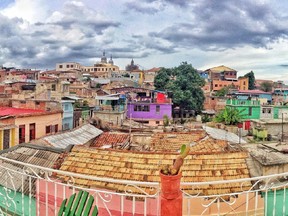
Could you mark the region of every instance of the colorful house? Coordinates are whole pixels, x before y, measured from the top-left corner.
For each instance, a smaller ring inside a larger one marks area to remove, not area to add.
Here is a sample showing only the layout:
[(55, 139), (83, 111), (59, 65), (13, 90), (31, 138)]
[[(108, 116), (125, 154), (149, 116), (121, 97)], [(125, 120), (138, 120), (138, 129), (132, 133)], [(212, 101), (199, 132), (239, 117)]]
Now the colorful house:
[[(20, 143), (28, 142), (32, 140), (36, 139), (51, 133), (51, 127), (56, 133), (62, 126), (62, 110), (50, 111), (31, 109), (26, 109), (7, 107), (0, 107), (0, 124), (7, 125), (12, 125), (12, 127), (9, 131), (9, 136), (7, 130), (3, 129), (3, 142), (0, 143), (0, 147), (4, 148), (8, 148), (16, 145)], [(6, 137), (10, 137), (8, 144), (8, 142)]]
[(172, 118), (172, 99), (168, 98), (166, 94), (161, 92), (151, 92), (153, 93), (149, 96), (137, 95), (134, 99), (130, 98), (132, 99), (128, 102), (127, 113), (127, 118), (145, 124), (152, 125), (156, 125), (163, 124), (163, 119), (165, 115), (170, 119)]
[(126, 109), (126, 96), (123, 94), (113, 94), (109, 95), (97, 96), (95, 97), (96, 101), (96, 105), (93, 112), (93, 117), (95, 117), (107, 122), (112, 125), (116, 125), (120, 126), (123, 122), (126, 116), (125, 117)]
[(0, 125), (0, 149), (6, 149), (15, 144), (15, 135), (17, 128), (17, 126), (12, 124), (13, 125), (1, 124)]
[(62, 126), (62, 130), (68, 130), (73, 129), (73, 117), (74, 109), (73, 105), (74, 101), (72, 100), (61, 100), (62, 107), (63, 111)]

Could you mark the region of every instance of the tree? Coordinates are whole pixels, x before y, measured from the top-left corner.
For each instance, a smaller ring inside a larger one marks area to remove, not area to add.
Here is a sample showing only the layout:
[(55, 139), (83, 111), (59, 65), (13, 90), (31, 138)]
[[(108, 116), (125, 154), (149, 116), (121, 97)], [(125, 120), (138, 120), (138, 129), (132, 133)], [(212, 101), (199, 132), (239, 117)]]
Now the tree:
[(162, 68), (156, 76), (154, 82), (155, 88), (159, 90), (164, 90), (173, 92), (172, 100), (175, 106), (179, 106), (180, 110), (181, 118), (183, 118), (183, 114), (185, 109), (193, 110), (196, 112), (200, 112), (203, 108), (203, 103), (205, 98), (201, 87), (203, 87), (205, 83), (204, 79), (200, 77), (196, 70), (192, 66), (191, 64), (187, 64), (187, 62), (183, 62), (177, 67), (170, 69)]
[(255, 72), (251, 71), (250, 72), (244, 75), (244, 77), (248, 77), (249, 81), (248, 80), (249, 84), (248, 89), (251, 90), (255, 89), (255, 78), (254, 73)]
[(159, 90), (165, 90), (165, 89), (167, 85), (170, 80), (170, 77), (172, 73), (171, 74), (171, 69), (161, 68), (160, 70), (155, 77), (154, 82), (154, 87)]
[(236, 86), (228, 85), (230, 86), (226, 86), (222, 88), (215, 93), (215, 96), (222, 97), (226, 96), (228, 93), (229, 93), (230, 89), (234, 89), (235, 87)]
[(240, 122), (244, 115), (241, 113), (245, 110), (239, 110), (233, 107), (225, 107), (225, 109), (223, 110), (215, 116), (215, 118), (216, 122), (223, 123), (226, 125), (235, 125)]
[(260, 89), (265, 92), (271, 92), (273, 87), (273, 83), (266, 81), (262, 82), (260, 85)]

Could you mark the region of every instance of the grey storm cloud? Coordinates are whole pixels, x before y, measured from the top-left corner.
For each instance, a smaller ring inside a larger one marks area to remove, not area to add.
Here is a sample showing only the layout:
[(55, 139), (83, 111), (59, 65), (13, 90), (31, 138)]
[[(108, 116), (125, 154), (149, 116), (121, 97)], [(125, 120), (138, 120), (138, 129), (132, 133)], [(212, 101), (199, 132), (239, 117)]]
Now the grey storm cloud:
[(255, 47), (266, 47), (269, 42), (274, 42), (281, 38), (287, 37), (288, 33), (287, 27), (287, 22), (285, 18), (280, 16), (274, 11), (272, 6), (267, 3), (259, 3), (255, 1), (235, 1), (232, 5), (230, 1), (225, 0), (221, 1), (211, 0), (209, 1), (199, 1), (189, 7), (189, 13), (192, 18), (190, 22), (175, 23), (157, 32), (151, 32), (148, 34), (152, 37), (156, 37), (164, 39), (181, 47), (188, 48), (199, 48), (207, 50), (220, 50), (238, 47), (248, 45)]
[(154, 14), (158, 12), (160, 10), (154, 7), (144, 3), (144, 4), (138, 1), (136, 2), (128, 2), (125, 4), (126, 8), (125, 12), (129, 12), (130, 10), (145, 14)]
[(187, 6), (189, 3), (189, 1), (181, 0), (148, 0), (138, 1), (134, 0), (126, 3), (125, 4), (126, 9), (125, 12), (134, 11), (144, 14), (155, 14), (158, 12), (163, 10), (165, 8), (163, 7), (170, 6), (174, 7), (177, 6), (182, 7), (182, 8)]
[[(94, 58), (100, 54), (95, 53), (95, 50), (100, 52), (100, 48), (106, 45), (109, 40), (96, 37), (105, 37), (104, 31), (109, 28), (116, 28), (120, 26), (119, 22), (112, 20), (97, 17), (97, 12), (82, 5), (74, 5), (71, 3), (66, 3), (62, 11), (60, 11), (61, 15), (57, 20), (50, 19), (46, 22), (38, 22), (34, 24), (30, 24), (26, 30), (19, 27), (23, 24), (23, 20), (18, 18), (10, 19), (0, 14), (0, 64), (7, 60), (17, 63), (23, 67), (33, 67), (42, 68), (50, 66), (54, 67), (56, 62), (63, 60), (67, 61), (81, 61), (81, 59), (86, 60), (90, 58)], [(71, 13), (71, 9), (78, 14)]]

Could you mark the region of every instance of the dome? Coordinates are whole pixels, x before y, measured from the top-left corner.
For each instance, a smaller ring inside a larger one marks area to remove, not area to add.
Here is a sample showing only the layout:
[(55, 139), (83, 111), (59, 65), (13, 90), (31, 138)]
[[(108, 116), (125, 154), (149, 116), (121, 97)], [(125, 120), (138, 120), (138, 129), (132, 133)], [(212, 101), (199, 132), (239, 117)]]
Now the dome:
[(112, 54), (109, 61), (109, 64), (113, 65), (114, 63), (112, 58)]
[(104, 50), (103, 55), (101, 58), (101, 63), (107, 63), (107, 59), (105, 55), (105, 51)]

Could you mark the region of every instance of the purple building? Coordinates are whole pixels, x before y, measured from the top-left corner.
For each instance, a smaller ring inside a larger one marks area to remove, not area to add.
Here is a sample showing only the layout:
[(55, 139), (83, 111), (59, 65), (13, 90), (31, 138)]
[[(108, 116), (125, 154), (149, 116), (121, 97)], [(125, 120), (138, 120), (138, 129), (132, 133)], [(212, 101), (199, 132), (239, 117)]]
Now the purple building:
[(163, 124), (163, 119), (164, 115), (167, 115), (170, 120), (172, 117), (172, 102), (170, 98), (167, 98), (165, 94), (161, 93), (157, 93), (155, 98), (147, 98), (143, 97), (129, 101), (128, 103), (127, 110), (127, 116), (128, 120), (130, 118), (135, 121), (146, 124), (152, 125), (156, 125)]

